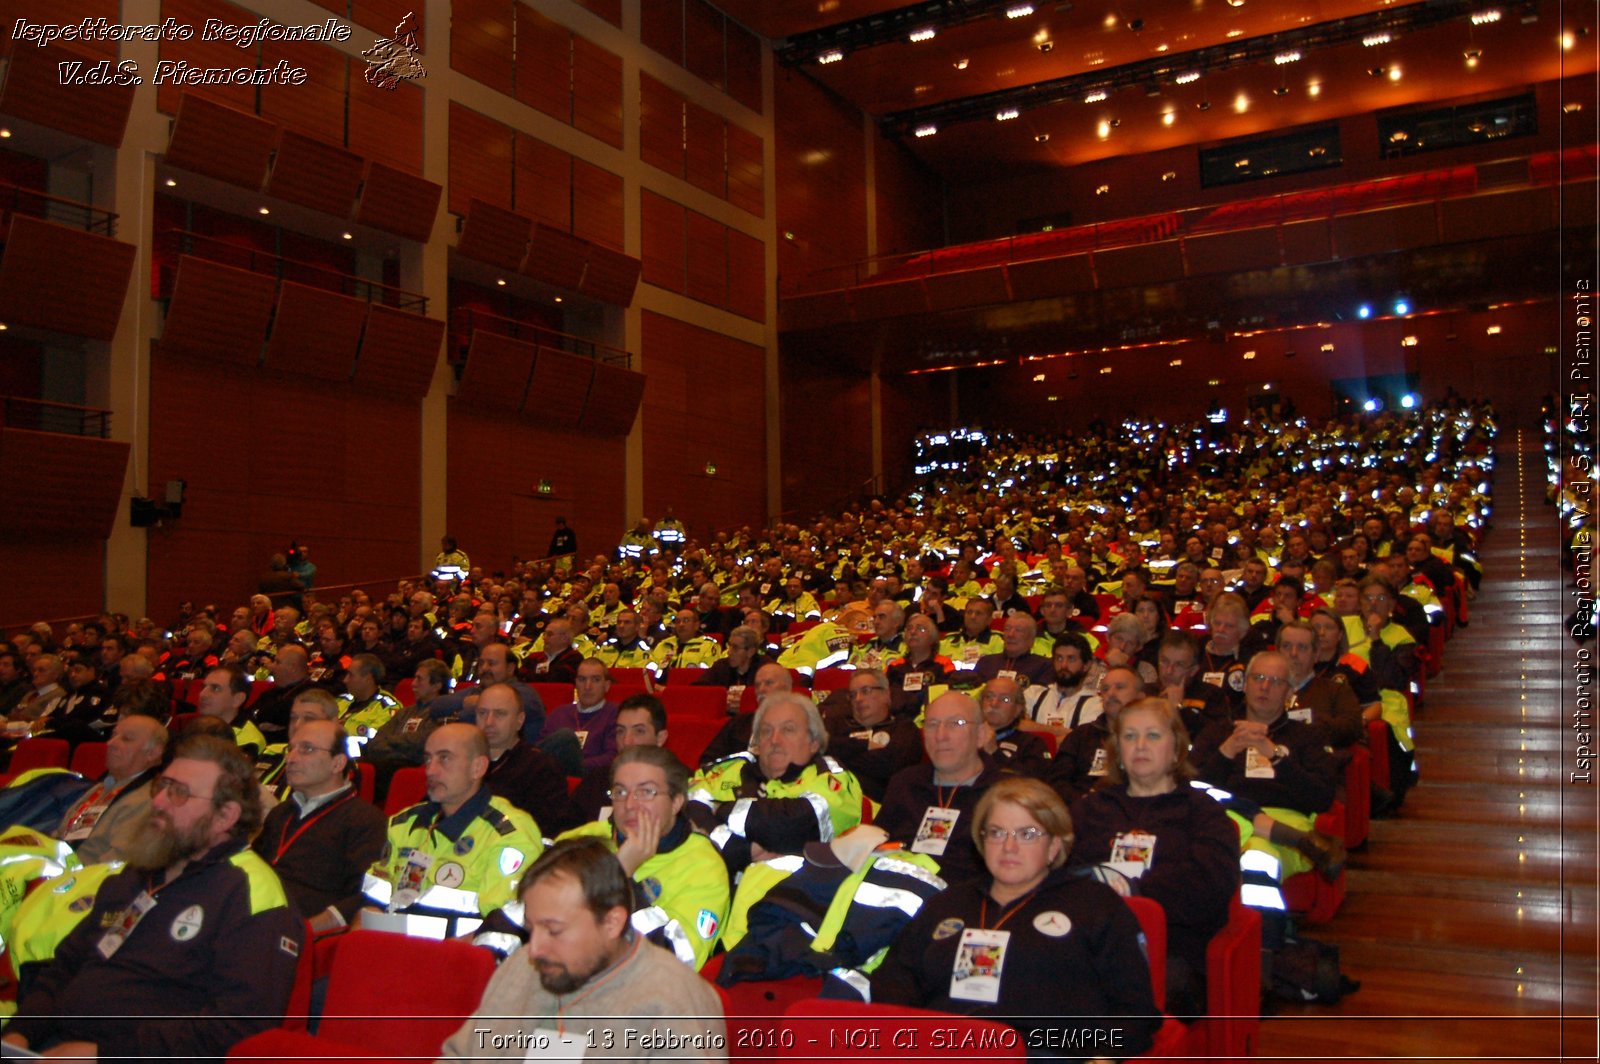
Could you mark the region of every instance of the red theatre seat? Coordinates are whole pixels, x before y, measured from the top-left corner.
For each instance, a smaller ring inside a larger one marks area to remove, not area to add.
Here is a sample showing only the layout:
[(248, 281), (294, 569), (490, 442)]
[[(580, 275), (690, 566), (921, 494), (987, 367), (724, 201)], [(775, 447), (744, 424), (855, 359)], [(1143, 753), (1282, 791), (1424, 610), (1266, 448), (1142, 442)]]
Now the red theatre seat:
[(427, 787), (425, 771), (421, 766), (406, 766), (397, 770), (392, 777), (386, 799), (384, 810), (386, 816), (392, 816), (401, 811), (425, 800)]

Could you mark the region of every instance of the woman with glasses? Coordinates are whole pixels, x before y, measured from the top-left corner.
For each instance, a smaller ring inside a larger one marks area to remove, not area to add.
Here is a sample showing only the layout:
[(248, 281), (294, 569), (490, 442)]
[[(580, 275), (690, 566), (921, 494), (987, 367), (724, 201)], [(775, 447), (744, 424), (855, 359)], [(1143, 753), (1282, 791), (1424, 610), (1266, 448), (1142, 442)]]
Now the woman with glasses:
[[(1035, 780), (1011, 776), (991, 786), (977, 805), (971, 828), (987, 871), (980, 879), (955, 886), (927, 901), (872, 976), (872, 1001), (994, 1018), (1015, 1027), (1031, 1053), (1062, 1052), (1062, 1030), (1104, 1032), (1099, 1054), (1090, 1048), (1085, 1056), (1134, 1057), (1147, 1050), (1160, 1023), (1135, 916), (1114, 891), (1085, 873), (1064, 867), (1074, 844), (1073, 823), (1063, 802), (1047, 785)], [(1094, 1041), (1079, 1040), (1069, 1048), (1094, 1046)]]
[(698, 970), (709, 958), (729, 912), (730, 890), (726, 868), (717, 848), (704, 836), (696, 833), (684, 813), (689, 771), (671, 751), (651, 744), (625, 747), (611, 763), (610, 817), (566, 832), (560, 839), (590, 836), (607, 840), (634, 885), (634, 911), (631, 918), (634, 930), (674, 952), (687, 966)]
[(1108, 771), (1102, 784), (1072, 806), (1072, 818), (1079, 834), (1069, 862), (1073, 867), (1107, 864), (1137, 881), (1137, 893), (1163, 905), (1168, 921), (1167, 1012), (1186, 1018), (1204, 1014), (1207, 943), (1227, 923), (1230, 900), (1239, 885), (1238, 832), (1218, 802), (1189, 783), (1194, 774), (1188, 763), (1189, 737), (1177, 710), (1161, 698), (1143, 698), (1122, 709), (1109, 736)]

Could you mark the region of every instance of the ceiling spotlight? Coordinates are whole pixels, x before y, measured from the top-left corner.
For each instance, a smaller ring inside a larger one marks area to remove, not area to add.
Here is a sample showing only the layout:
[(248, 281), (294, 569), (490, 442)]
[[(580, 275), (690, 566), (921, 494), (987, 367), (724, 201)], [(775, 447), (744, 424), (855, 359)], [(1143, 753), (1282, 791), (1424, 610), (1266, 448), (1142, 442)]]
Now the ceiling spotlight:
[(1237, 8), (1244, 6), (1245, 0), (1227, 0), (1229, 6)]
[(1583, 107), (1582, 103), (1576, 101), (1572, 101), (1563, 105), (1562, 109), (1563, 113), (1576, 113), (1581, 111)]
[(497, 286), (505, 286), (507, 283), (504, 278), (497, 278), (496, 281)]
[(1228, 30), (1224, 37), (1232, 39), (1243, 35), (1243, 30), (1236, 28)]
[(1046, 382), (1046, 375), (1042, 373), (1041, 374), (1037, 374), (1032, 377), (1033, 382)]
[(1280, 85), (1272, 90), (1274, 95), (1280, 97), (1285, 96), (1290, 92), (1287, 86)]
[(1162, 119), (1162, 125), (1171, 127), (1175, 122), (1176, 118), (1175, 113), (1171, 110), (1163, 112)]
[(1325, 343), (1320, 346), (1320, 351), (1326, 353), (1335, 351), (1335, 345), (1331, 343)]
[(1103, 90), (1097, 90), (1088, 94), (1084, 98), (1084, 102), (1090, 104), (1105, 101), (1108, 97), (1107, 91)]
[(176, 187), (177, 183), (175, 179), (168, 177), (164, 182), (165, 187)]
[(1110, 375), (1113, 371), (1113, 367), (1109, 366), (1102, 366), (1098, 372), (1102, 375)]
[(353, 232), (346, 231), (341, 234), (343, 240), (353, 240)]
[(1309, 82), (1306, 89), (1308, 96), (1315, 98), (1320, 96), (1321, 86), (1320, 82)]
[(1470, 49), (1463, 53), (1466, 66), (1470, 68), (1475, 68), (1478, 64), (1481, 57), (1481, 51), (1477, 49)]
[(1053, 48), (1053, 43), (1049, 40), (1042, 40), (1037, 43), (1038, 50), (1042, 53), (1049, 53)]
[(1392, 36), (1387, 31), (1368, 35), (1362, 38), (1362, 44), (1366, 47), (1374, 47), (1392, 42)]
[(1390, 134), (1390, 143), (1402, 143), (1408, 139), (1408, 133), (1404, 130), (1396, 130)]
[(265, 216), (270, 214), (270, 209), (264, 206), (259, 208), (258, 209), (258, 214)]
[(1411, 309), (1408, 301), (1402, 299), (1396, 301), (1393, 308), (1395, 314), (1403, 316), (1409, 314)]
[(1109, 123), (1112, 128), (1120, 127), (1121, 123), (1120, 118), (1114, 118), (1109, 119)]
[(1179, 85), (1188, 84), (1198, 80), (1201, 76), (1198, 71), (1189, 71), (1179, 75), (1174, 79), (1175, 83)]
[(1212, 387), (1216, 387), (1220, 385), (1221, 382), (1220, 379), (1212, 378), (1207, 381), (1207, 384)]
[(1491, 325), (1486, 328), (1486, 335), (1499, 335), (1501, 332), (1501, 326), (1496, 324), (1497, 325)]
[(841, 61), (844, 57), (843, 51), (836, 49), (821, 53), (816, 60), (819, 65), (827, 65)]
[(1211, 104), (1206, 100), (1202, 100), (1195, 104), (1196, 109), (1202, 111), (1209, 111)]
[(1252, 350), (1243, 353), (1242, 358), (1245, 360), (1254, 360), (1256, 357), (1256, 351)]
[(1031, 4), (1023, 3), (1007, 8), (1004, 15), (1008, 19), (1014, 19), (1026, 17), (1034, 13), (1034, 8)]
[(12, 131), (8, 128), (0, 128), (0, 139), (8, 139), (12, 137)]
[(1169, 367), (1178, 367), (1182, 365), (1184, 361), (1180, 358), (1169, 360)]
[(1572, 50), (1576, 44), (1576, 37), (1570, 30), (1562, 34), (1560, 41), (1562, 49), (1568, 51)]
[(1110, 136), (1111, 126), (1110, 122), (1101, 119), (1097, 126), (1097, 134), (1102, 140)]
[(1399, 81), (1402, 77), (1402, 72), (1401, 68), (1397, 66), (1388, 68), (1387, 74), (1389, 81)]
[(915, 137), (922, 138), (934, 135), (938, 132), (937, 126), (930, 124), (916, 127), (913, 132)]
[(1103, 195), (1109, 193), (1111, 187), (1107, 184), (1102, 184), (1097, 187), (1095, 191), (1095, 195)]
[(1161, 180), (1164, 182), (1175, 180), (1177, 176), (1176, 172), (1170, 170), (1165, 172), (1161, 176)]
[(1047, 143), (1050, 139), (1050, 133), (1039, 133), (1034, 136), (1034, 140), (1038, 143)]
[(1014, 119), (1020, 116), (1020, 111), (1015, 108), (1011, 108), (996, 113), (995, 118), (998, 121), (1005, 121)]
[(1275, 65), (1284, 65), (1298, 61), (1303, 57), (1301, 52), (1297, 50), (1291, 50), (1275, 55), (1273, 61)]
[(558, 304), (562, 303), (564, 302), (564, 298), (560, 296), (555, 296), (553, 301)]
[(910, 33), (909, 39), (913, 44), (932, 39), (936, 36), (936, 30), (932, 27), (925, 27)]
[(1418, 337), (1414, 335), (1406, 335), (1401, 342), (1401, 346), (1406, 347), (1413, 347), (1418, 345)]
[(1365, 320), (1370, 318), (1372, 311), (1370, 305), (1363, 304), (1358, 307), (1356, 312), (1359, 319)]
[(955, 61), (953, 65), (955, 69), (959, 71), (967, 69), (969, 64), (969, 59), (964, 57)]
[(1482, 25), (1497, 22), (1502, 18), (1502, 12), (1497, 8), (1476, 12), (1471, 15), (1471, 21), (1473, 25)]
[(1242, 92), (1237, 94), (1233, 103), (1233, 108), (1236, 113), (1244, 113), (1249, 109), (1250, 103), (1248, 96)]

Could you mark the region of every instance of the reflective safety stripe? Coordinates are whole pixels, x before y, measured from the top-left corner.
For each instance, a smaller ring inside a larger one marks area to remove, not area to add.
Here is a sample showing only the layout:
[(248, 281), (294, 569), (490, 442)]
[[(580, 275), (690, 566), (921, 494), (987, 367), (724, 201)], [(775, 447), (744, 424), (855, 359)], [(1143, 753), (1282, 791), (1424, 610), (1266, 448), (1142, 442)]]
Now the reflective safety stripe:
[(803, 798), (812, 806), (818, 821), (820, 840), (824, 844), (832, 841), (834, 834), (834, 829), (829, 808), (826, 801), (821, 795), (814, 792), (807, 791), (797, 796)]
[(506, 903), (500, 908), (500, 912), (515, 925), (519, 927), (525, 926), (525, 906), (520, 900), (514, 900)]
[(480, 934), (473, 939), (473, 945), (489, 949), (503, 956), (507, 956), (518, 949), (523, 943), (517, 936), (509, 932), (491, 931)]
[(910, 877), (922, 882), (936, 890), (944, 890), (947, 886), (946, 881), (922, 867), (910, 862), (890, 857), (880, 857), (874, 864), (874, 869)]
[(631, 924), (639, 933), (647, 935), (671, 922), (671, 917), (659, 906), (651, 906), (632, 913)]
[(746, 826), (748, 817), (755, 800), (750, 798), (741, 798), (736, 801), (728, 815), (725, 819), (725, 823), (729, 830), (741, 836), (746, 835)]
[(871, 995), (870, 980), (862, 973), (854, 969), (840, 967), (832, 969), (828, 973), (843, 982), (860, 995), (862, 1002), (871, 1003)]
[(421, 907), (463, 913), (479, 913), (478, 892), (433, 885), (420, 895), (415, 904)]
[(1286, 904), (1278, 887), (1264, 884), (1242, 883), (1240, 896), (1242, 904), (1248, 907), (1260, 909), (1286, 910)]
[(385, 880), (369, 873), (364, 876), (362, 889), (365, 896), (369, 898), (381, 906), (387, 906), (392, 898), (393, 894), (392, 884)]
[(1281, 879), (1281, 863), (1273, 854), (1257, 849), (1245, 849), (1240, 855), (1240, 864), (1243, 872), (1253, 872), (1268, 877), (1275, 883)]
[(700, 803), (709, 807), (714, 807), (716, 802), (710, 790), (702, 787), (690, 791), (687, 796), (687, 801)]
[(634, 913), (631, 919), (632, 927), (641, 934), (648, 935), (659, 930), (679, 960), (693, 969), (698, 966), (693, 944), (679, 922), (670, 918), (658, 905)]
[(846, 648), (820, 659), (812, 669), (818, 670), (828, 668), (842, 662), (848, 658), (849, 654), (849, 648)]
[(805, 864), (803, 855), (783, 855), (763, 862), (770, 867), (791, 874), (800, 870)]
[(857, 888), (854, 895), (854, 901), (863, 905), (879, 908), (896, 908), (909, 917), (915, 917), (923, 904), (923, 899), (912, 891), (896, 888), (890, 888), (863, 881)]
[(728, 843), (736, 835), (725, 825), (719, 825), (710, 832), (708, 838), (720, 850), (724, 849)]
[(1225, 802), (1232, 799), (1233, 795), (1231, 793), (1219, 788), (1212, 787), (1201, 781), (1197, 780), (1192, 782), (1192, 786), (1206, 792), (1210, 797), (1219, 802)]

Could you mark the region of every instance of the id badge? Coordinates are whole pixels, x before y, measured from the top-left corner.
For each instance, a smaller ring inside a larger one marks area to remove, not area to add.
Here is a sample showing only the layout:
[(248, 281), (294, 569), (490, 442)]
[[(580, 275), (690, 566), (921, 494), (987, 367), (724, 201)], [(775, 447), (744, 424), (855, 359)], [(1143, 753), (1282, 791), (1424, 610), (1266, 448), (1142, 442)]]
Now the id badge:
[(952, 973), (950, 995), (953, 999), (993, 1004), (998, 1001), (1004, 958), (1010, 935), (1010, 931), (965, 928), (959, 943)]
[(73, 826), (64, 837), (64, 841), (73, 842), (87, 838), (91, 833), (94, 826), (107, 810), (108, 804), (98, 803), (83, 810), (76, 819)]
[(933, 856), (942, 856), (949, 844), (960, 816), (960, 810), (931, 806), (926, 811), (911, 847), (912, 852), (921, 853)]
[(1258, 779), (1275, 779), (1276, 775), (1274, 765), (1270, 758), (1262, 756), (1255, 747), (1246, 747), (1246, 754), (1245, 773), (1247, 778)]
[(433, 861), (432, 855), (414, 850), (407, 860), (407, 864), (402, 871), (388, 910), (394, 912), (407, 907), (416, 901), (421, 894)]
[(562, 1033), (550, 1028), (535, 1028), (532, 1032), (520, 1036), (528, 1039), (528, 1046), (523, 1059), (527, 1061), (578, 1061), (584, 1058), (587, 1047), (586, 1041), (576, 1033)]
[(157, 901), (146, 891), (142, 891), (124, 912), (120, 921), (107, 930), (97, 944), (97, 949), (103, 958), (110, 959), (126, 940), (133, 930), (149, 911), (155, 907)]
[(1095, 777), (1102, 777), (1106, 775), (1108, 768), (1108, 751), (1103, 747), (1096, 750), (1088, 775)]
[(1000, 670), (997, 674), (997, 678), (1002, 678), (1015, 681), (1017, 678), (1017, 672), (1014, 670)]
[(1138, 879), (1152, 863), (1156, 836), (1145, 832), (1133, 831), (1118, 834), (1113, 840), (1109, 863), (1129, 878)]
[(902, 680), (902, 690), (907, 693), (913, 693), (920, 692), (924, 686), (924, 674), (921, 672), (912, 672), (906, 674)]
[(422, 722), (422, 718), (418, 716), (410, 719), (405, 722), (402, 728), (403, 734), (410, 735), (415, 733), (420, 730), (420, 726)]
[(1288, 710), (1286, 715), (1291, 720), (1306, 724), (1312, 723), (1313, 717), (1313, 711), (1307, 707), (1299, 707)]
[(1048, 726), (1061, 726), (1066, 724), (1068, 716), (1063, 702), (1058, 699), (1055, 705), (1049, 708), (1040, 708), (1036, 719), (1038, 723)]
[(576, 730), (575, 733), (578, 744), (581, 748), (585, 746), (589, 732), (586, 730)]
[(1224, 686), (1224, 672), (1220, 671), (1209, 671), (1202, 674), (1202, 680), (1207, 684), (1220, 688)]
[(973, 666), (982, 655), (982, 647), (976, 643), (969, 643), (962, 649), (961, 656), (961, 660), (965, 663)]
[(727, 695), (726, 704), (730, 712), (736, 710), (741, 701), (746, 685), (730, 685), (727, 690)]

